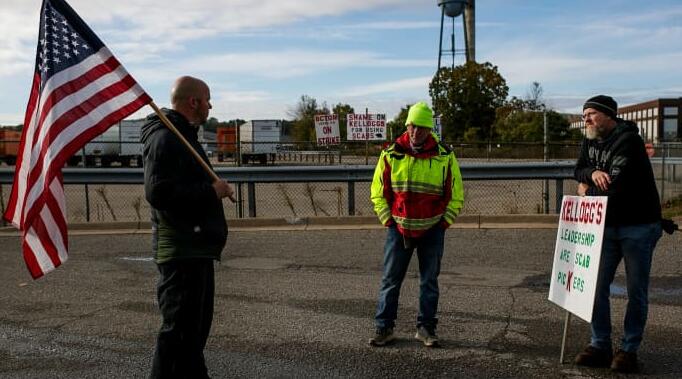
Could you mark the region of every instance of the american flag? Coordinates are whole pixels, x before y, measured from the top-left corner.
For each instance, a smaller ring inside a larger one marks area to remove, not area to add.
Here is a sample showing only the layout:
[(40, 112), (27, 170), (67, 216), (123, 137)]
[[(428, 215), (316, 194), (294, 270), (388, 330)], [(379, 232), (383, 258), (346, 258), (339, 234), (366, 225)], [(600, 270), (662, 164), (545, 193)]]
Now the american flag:
[(64, 193), (61, 169), (67, 160), (93, 138), (152, 100), (127, 72), (102, 42), (64, 0), (44, 0), (41, 8), (39, 36), (33, 81), (24, 121), (24, 127), (18, 154), (12, 191), (4, 218), (23, 232), (23, 256), (32, 277), (36, 279), (53, 270), (67, 259), (68, 244)]

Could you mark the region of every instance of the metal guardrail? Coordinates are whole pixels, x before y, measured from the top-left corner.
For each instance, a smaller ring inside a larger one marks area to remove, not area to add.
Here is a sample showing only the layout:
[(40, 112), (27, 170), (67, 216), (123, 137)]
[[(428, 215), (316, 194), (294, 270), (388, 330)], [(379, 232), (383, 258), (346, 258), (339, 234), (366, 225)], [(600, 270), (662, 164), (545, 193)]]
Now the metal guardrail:
[[(344, 166), (296, 166), (292, 167), (282, 166), (260, 167), (221, 167), (214, 169), (219, 177), (227, 179), (232, 182), (251, 183), (308, 182), (364, 182), (371, 181), (375, 167), (364, 165), (348, 165)], [(513, 179), (526, 180), (548, 179), (555, 180), (572, 178), (575, 163), (571, 161), (558, 161), (554, 162), (490, 163), (464, 163), (459, 166), (464, 180), (508, 180)], [(64, 184), (143, 184), (143, 168), (63, 168)], [(14, 168), (0, 168), (0, 184), (11, 184), (14, 176)]]
[[(249, 217), (256, 217), (256, 183), (266, 183), (347, 182), (348, 215), (355, 215), (355, 182), (371, 182), (375, 167), (366, 165), (347, 165), (345, 166), (317, 166), (289, 167), (285, 166), (263, 167), (220, 167), (215, 169), (218, 176), (237, 184), (242, 183), (246, 184), (248, 193), (248, 209)], [(560, 209), (563, 195), (563, 179), (573, 179), (574, 161), (555, 161), (553, 162), (492, 163), (464, 163), (460, 165), (463, 180), (554, 180), (556, 184), (556, 209)], [(144, 177), (142, 168), (63, 168), (64, 184), (143, 184)], [(0, 170), (0, 184), (9, 184), (13, 182), (14, 169), (4, 168)], [(243, 198), (239, 185), (237, 195), (240, 205)], [(549, 209), (549, 200), (546, 193), (544, 209)], [(238, 218), (244, 217), (243, 212), (239, 206)]]
[(654, 157), (650, 158), (650, 162), (653, 164), (663, 164), (678, 165), (682, 164), (682, 157), (668, 157), (662, 156), (664, 157)]

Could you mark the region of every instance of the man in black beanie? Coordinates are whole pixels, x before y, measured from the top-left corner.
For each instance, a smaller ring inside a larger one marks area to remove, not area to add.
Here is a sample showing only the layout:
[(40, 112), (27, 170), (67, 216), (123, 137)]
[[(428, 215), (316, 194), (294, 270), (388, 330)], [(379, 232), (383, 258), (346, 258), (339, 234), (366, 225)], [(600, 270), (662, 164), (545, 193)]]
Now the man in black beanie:
[[(602, 247), (591, 326), (592, 335), (590, 343), (585, 350), (576, 356), (575, 364), (594, 367), (609, 367), (616, 372), (638, 372), (637, 351), (641, 343), (648, 312), (648, 287), (653, 251), (661, 233), (661, 208), (652, 168), (642, 139), (635, 123), (617, 118), (617, 103), (610, 96), (598, 95), (587, 100), (583, 107), (583, 117), (586, 137), (583, 142), (575, 170), (575, 179), (579, 182), (578, 195), (607, 196), (608, 201)], [(624, 323), (624, 334), (619, 349), (614, 356), (612, 348), (610, 306), (610, 287), (621, 259), (625, 261), (628, 300)]]

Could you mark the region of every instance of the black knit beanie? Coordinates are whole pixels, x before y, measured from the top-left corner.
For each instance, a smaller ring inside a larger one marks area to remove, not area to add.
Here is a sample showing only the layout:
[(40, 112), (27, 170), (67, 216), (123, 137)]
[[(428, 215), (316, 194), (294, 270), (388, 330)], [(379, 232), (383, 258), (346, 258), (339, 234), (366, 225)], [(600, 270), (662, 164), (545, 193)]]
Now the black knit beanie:
[(592, 108), (597, 110), (605, 114), (611, 118), (615, 120), (617, 116), (617, 103), (612, 97), (604, 95), (597, 95), (587, 100), (583, 106), (583, 110), (587, 108)]

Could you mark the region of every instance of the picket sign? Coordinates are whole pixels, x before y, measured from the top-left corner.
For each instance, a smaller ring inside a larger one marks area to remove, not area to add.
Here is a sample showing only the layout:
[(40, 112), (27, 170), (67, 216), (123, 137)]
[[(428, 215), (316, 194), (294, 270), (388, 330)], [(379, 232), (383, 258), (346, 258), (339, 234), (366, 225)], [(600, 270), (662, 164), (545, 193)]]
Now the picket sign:
[(602, 196), (563, 196), (556, 241), (552, 273), (548, 299), (563, 308), (567, 311), (564, 327), (560, 362), (563, 363), (568, 328), (571, 314), (575, 315), (589, 323), (592, 317), (597, 280), (598, 276), (608, 197)]

